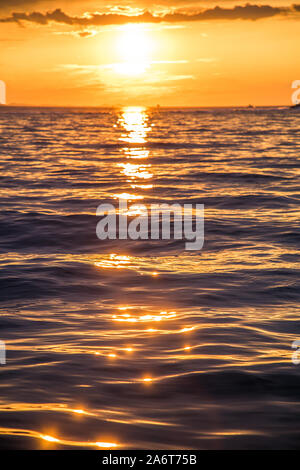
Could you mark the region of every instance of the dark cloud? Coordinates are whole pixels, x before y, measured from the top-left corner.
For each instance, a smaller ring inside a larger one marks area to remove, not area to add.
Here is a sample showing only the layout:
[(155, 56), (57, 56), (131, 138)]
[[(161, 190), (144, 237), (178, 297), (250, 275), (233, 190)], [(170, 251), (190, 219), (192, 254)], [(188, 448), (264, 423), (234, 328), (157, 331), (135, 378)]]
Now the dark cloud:
[(249, 4), (242, 6), (236, 6), (232, 8), (225, 8), (217, 6), (213, 8), (204, 10), (198, 13), (190, 15), (183, 13), (166, 14), (163, 21), (171, 22), (194, 21), (207, 20), (211, 20), (215, 19), (219, 20), (224, 19), (230, 19), (228, 20), (238, 19), (255, 20), (275, 16), (275, 15), (286, 14), (288, 8), (284, 7), (277, 7), (266, 5), (256, 5)]
[[(25, 10), (36, 8), (40, 5), (44, 8), (52, 9), (58, 6), (58, 0), (0, 0), (0, 11), (5, 12), (9, 12), (14, 11), (18, 8)], [(104, 0), (97, 0), (97, 2), (92, 0), (63, 0), (64, 8), (66, 4), (75, 5), (79, 5), (88, 9), (96, 5), (97, 9), (106, 8), (108, 4), (121, 9), (123, 4), (125, 9), (128, 5), (132, 6), (132, 2), (125, 0), (110, 0), (108, 3)], [(216, 4), (216, 0), (159, 0), (158, 5), (190, 5), (199, 3)], [(153, 4), (151, 0), (135, 0), (134, 5), (135, 7), (146, 8), (152, 6)], [(227, 2), (232, 0), (219, 0), (219, 3)]]
[(85, 38), (94, 36), (94, 32), (93, 31), (85, 30), (86, 31), (81, 31), (75, 32), (75, 36), (76, 35), (82, 38)]
[(41, 25), (45, 25), (51, 22), (68, 25), (87, 26), (96, 26), (115, 25), (127, 23), (159, 23), (163, 22), (172, 23), (196, 21), (221, 20), (233, 20), (237, 19), (246, 20), (258, 20), (264, 18), (268, 18), (279, 15), (296, 14), (300, 13), (300, 5), (294, 5), (287, 7), (279, 7), (267, 5), (259, 5), (247, 4), (242, 6), (236, 6), (232, 8), (225, 8), (217, 6), (213, 8), (202, 9), (201, 11), (183, 12), (176, 11), (162, 16), (158, 16), (146, 11), (136, 16), (130, 16), (125, 14), (113, 13), (93, 13), (88, 15), (78, 16), (70, 16), (59, 9), (50, 12), (42, 13), (38, 12), (26, 13), (19, 13), (15, 12), (8, 16), (0, 19), (0, 23), (16, 23), (29, 22)]
[(19, 7), (24, 7), (28, 5), (35, 5), (42, 2), (39, 0), (0, 0), (0, 10), (11, 10), (12, 8)]

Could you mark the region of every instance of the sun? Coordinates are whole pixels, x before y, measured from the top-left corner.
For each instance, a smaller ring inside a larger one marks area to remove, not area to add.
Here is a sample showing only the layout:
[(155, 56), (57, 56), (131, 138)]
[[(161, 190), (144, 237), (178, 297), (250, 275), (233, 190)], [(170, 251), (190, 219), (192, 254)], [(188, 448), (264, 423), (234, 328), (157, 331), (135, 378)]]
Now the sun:
[(117, 51), (120, 59), (119, 63), (114, 64), (114, 68), (115, 72), (126, 75), (134, 75), (132, 76), (143, 74), (150, 66), (150, 56), (153, 50), (154, 44), (146, 25), (142, 24), (128, 24), (120, 26), (119, 33), (117, 40)]

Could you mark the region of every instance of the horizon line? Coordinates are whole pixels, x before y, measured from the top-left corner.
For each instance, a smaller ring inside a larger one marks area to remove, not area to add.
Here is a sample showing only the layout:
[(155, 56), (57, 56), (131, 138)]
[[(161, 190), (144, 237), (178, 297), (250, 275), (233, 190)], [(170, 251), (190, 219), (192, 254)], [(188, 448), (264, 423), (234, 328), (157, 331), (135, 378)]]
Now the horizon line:
[(83, 105), (50, 105), (18, 104), (0, 104), (0, 109), (7, 108), (84, 108), (105, 109), (109, 109), (136, 108), (160, 109), (179, 108), (191, 109), (208, 108), (245, 108), (249, 109), (262, 108), (293, 107), (293, 104), (262, 105), (249, 104), (247, 105), (198, 105), (194, 106), (182, 105), (142, 105), (144, 104), (136, 105)]

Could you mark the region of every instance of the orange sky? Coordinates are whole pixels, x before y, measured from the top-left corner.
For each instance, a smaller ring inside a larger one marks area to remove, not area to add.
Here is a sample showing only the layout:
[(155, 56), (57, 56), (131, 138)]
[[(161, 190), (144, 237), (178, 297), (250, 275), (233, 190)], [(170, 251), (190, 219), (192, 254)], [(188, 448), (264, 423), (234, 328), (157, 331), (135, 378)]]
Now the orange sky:
[(299, 50), (300, 7), (291, 7), (292, 3), (285, 1), (265, 1), (246, 6), (244, 2), (218, 1), (195, 2), (163, 0), (154, 8), (150, 2), (111, 2), (109, 7), (101, 1), (68, 1), (50, 0), (45, 2), (16, 0), (0, 0), (0, 79), (7, 83), (7, 104), (97, 106), (140, 105), (190, 106), (269, 105), (291, 105), (291, 82), (300, 78)]

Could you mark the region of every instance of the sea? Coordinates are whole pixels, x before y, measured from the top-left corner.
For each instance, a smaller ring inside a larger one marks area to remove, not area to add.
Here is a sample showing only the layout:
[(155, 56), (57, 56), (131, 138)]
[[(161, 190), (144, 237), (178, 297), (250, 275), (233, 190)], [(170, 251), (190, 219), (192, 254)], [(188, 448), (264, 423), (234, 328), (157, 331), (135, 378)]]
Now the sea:
[[(299, 311), (300, 292), (299, 261), (300, 112), (285, 107), (231, 108), (39, 108), (2, 106), (0, 110), (0, 201), (1, 205), (0, 272), (0, 449), (200, 449), (300, 449), (300, 334)], [(96, 234), (98, 205), (106, 203), (117, 205), (121, 198), (138, 213), (138, 205), (163, 204), (204, 204), (204, 244), (200, 250), (187, 250), (183, 239), (99, 239)]]

